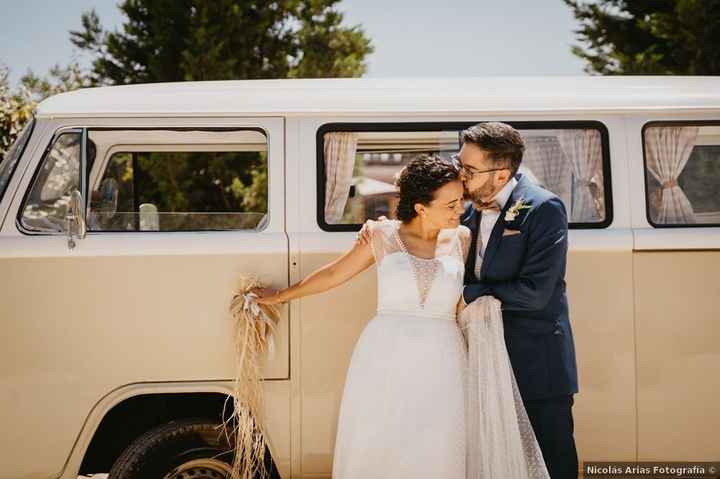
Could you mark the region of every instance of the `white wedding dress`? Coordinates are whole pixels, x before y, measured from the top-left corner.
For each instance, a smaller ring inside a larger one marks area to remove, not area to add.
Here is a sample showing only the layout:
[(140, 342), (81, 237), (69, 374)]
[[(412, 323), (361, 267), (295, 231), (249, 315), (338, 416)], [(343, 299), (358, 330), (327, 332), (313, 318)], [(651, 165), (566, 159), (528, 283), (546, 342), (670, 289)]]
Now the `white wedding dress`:
[(336, 479), (368, 478), (519, 479), (548, 479), (547, 471), (519, 395), (505, 347), (499, 301), (490, 297), (481, 298), (470, 305), (456, 321), (456, 306), (463, 288), (464, 260), (470, 239), (470, 231), (465, 227), (440, 230), (434, 258), (426, 259), (410, 255), (398, 235), (399, 221), (375, 222), (371, 232), (371, 243), (377, 266), (378, 290), (378, 311), (363, 331), (354, 348), (346, 378), (340, 409), (332, 476)]
[(425, 478), (466, 479), (466, 444), (464, 386), (464, 375), (467, 355), (463, 337), (456, 321), (455, 309), (462, 290), (464, 269), (463, 254), (458, 229), (442, 230), (438, 236), (435, 259), (423, 259), (408, 254), (398, 235), (399, 221), (386, 221), (375, 224), (371, 232), (371, 242), (377, 266), (378, 290), (378, 308), (376, 316), (367, 324), (356, 344), (350, 362), (341, 403), (333, 466), (333, 479), (368, 478), (418, 479)]

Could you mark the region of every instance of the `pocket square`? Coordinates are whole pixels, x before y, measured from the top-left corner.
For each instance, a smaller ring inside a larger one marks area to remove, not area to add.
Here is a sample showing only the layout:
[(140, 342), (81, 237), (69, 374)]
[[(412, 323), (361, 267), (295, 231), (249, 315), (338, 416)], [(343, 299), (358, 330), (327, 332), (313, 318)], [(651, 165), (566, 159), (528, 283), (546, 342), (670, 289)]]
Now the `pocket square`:
[(502, 235), (503, 237), (508, 236), (516, 235), (521, 233), (521, 231), (519, 230), (505, 229)]

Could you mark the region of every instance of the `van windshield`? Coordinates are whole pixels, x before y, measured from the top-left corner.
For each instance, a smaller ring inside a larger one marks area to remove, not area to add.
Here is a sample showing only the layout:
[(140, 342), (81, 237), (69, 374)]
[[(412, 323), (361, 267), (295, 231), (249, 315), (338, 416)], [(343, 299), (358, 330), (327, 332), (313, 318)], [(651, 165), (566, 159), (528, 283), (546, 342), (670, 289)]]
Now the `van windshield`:
[(5, 153), (0, 163), (0, 201), (2, 201), (5, 191), (14, 172), (33, 129), (36, 120), (33, 117), (26, 125), (13, 143)]

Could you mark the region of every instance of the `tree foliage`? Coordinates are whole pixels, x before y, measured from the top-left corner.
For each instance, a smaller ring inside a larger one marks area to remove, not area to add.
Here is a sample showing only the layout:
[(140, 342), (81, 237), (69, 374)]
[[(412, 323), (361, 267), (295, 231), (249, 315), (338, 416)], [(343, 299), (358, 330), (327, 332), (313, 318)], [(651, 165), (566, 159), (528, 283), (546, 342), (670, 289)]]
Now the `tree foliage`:
[(82, 14), (82, 30), (71, 31), (71, 42), (93, 57), (92, 80), (102, 84), (119, 84), (173, 81), (319, 77), (350, 77), (362, 75), (366, 69), (365, 57), (374, 50), (360, 26), (343, 26), (343, 16), (336, 6), (339, 0), (289, 0), (248, 2), (243, 0), (125, 0), (118, 5), (126, 19), (119, 31), (110, 32), (103, 29), (98, 15), (93, 11)]
[(31, 117), (34, 110), (38, 103), (49, 96), (83, 87), (90, 86), (90, 81), (83, 73), (79, 65), (75, 63), (67, 67), (54, 66), (46, 77), (39, 77), (30, 70), (21, 78), (18, 87), (12, 88), (9, 81), (9, 71), (4, 65), (0, 65), (0, 157), (4, 154), (27, 122)]
[[(7, 74), (0, 76), (0, 99), (3, 103), (2, 147), (9, 145), (29, 117), (37, 102), (53, 94), (85, 86), (177, 81), (361, 76), (366, 70), (365, 57), (374, 49), (360, 26), (344, 26), (342, 13), (337, 9), (338, 0), (211, 0), (122, 0), (118, 6), (125, 19), (117, 31), (106, 31), (94, 9), (81, 15), (81, 29), (70, 32), (70, 41), (91, 58), (90, 73), (83, 73), (76, 64), (65, 69), (55, 67), (47, 78), (41, 78), (30, 72), (22, 78), (20, 91), (12, 93), (7, 85)], [(240, 212), (263, 213), (267, 211), (268, 172), (264, 154), (255, 154), (240, 161), (225, 155), (186, 155), (178, 153), (160, 158), (151, 154), (138, 156), (134, 170), (131, 163), (124, 162), (116, 180), (122, 189), (143, 191), (127, 197), (153, 203), (163, 212)], [(128, 203), (120, 206), (134, 212), (138, 205)]]
[(720, 73), (720, 0), (602, 0), (591, 2), (584, 2), (580, 0), (562, 0), (570, 7), (581, 26), (575, 33), (581, 44), (573, 47), (573, 53), (587, 62), (585, 70), (589, 73), (604, 74), (663, 74), (686, 75), (716, 75)]

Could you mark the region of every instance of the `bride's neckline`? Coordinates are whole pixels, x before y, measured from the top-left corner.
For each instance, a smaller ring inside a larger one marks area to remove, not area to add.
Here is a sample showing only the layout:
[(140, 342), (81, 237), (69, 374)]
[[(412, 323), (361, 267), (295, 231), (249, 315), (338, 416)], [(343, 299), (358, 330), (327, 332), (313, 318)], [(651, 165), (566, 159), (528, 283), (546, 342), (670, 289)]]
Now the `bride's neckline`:
[(394, 229), (394, 233), (402, 251), (406, 254), (418, 260), (425, 261), (432, 261), (437, 260), (437, 248), (439, 237), (439, 232), (438, 234), (438, 238), (436, 238), (435, 247), (434, 246), (435, 255), (431, 258), (427, 258), (415, 255), (409, 252), (404, 242), (400, 236), (399, 228), (402, 223), (398, 221)]

